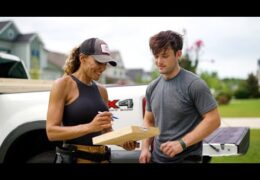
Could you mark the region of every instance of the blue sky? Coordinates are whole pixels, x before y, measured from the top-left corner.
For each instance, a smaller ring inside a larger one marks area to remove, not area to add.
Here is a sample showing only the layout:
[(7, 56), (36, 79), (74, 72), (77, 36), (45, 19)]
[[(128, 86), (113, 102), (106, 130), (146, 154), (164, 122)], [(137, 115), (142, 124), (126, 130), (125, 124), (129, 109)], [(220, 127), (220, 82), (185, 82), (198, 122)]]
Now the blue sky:
[(187, 33), (185, 40), (185, 46), (190, 46), (197, 40), (202, 40), (204, 44), (200, 57), (199, 71), (216, 71), (221, 78), (227, 77), (246, 78), (250, 72), (256, 74), (257, 66), (257, 60), (260, 59), (260, 17), (0, 17), (0, 21), (9, 20), (13, 20), (22, 33), (26, 33), (37, 32), (44, 43), (47, 49), (54, 51), (65, 53), (69, 53), (71, 49), (79, 44), (84, 40), (91, 37), (99, 37), (107, 42), (111, 50), (119, 50), (123, 59), (126, 68), (142, 68), (147, 71), (151, 70), (153, 62), (153, 58), (148, 45), (149, 37), (163, 30), (173, 30), (183, 34), (183, 29), (186, 29)]

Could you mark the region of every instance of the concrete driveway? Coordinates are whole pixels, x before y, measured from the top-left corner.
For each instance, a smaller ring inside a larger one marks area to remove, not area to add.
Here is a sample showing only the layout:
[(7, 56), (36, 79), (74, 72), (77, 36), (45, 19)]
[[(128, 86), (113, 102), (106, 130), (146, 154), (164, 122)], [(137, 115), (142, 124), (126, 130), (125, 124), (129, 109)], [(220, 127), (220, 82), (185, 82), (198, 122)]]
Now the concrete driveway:
[(250, 118), (252, 117), (245, 118), (241, 118), (237, 117), (239, 118), (221, 118), (221, 127), (248, 127), (254, 129), (260, 129), (260, 118)]

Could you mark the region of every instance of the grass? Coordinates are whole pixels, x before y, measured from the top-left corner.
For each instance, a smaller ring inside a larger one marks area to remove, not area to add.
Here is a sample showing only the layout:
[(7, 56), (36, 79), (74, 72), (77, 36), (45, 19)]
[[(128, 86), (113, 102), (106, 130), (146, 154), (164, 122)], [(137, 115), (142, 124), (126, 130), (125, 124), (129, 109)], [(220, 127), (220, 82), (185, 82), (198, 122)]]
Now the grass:
[(260, 163), (260, 130), (254, 129), (250, 129), (250, 141), (249, 148), (246, 154), (244, 155), (235, 156), (231, 156), (213, 157), (211, 161), (211, 163)]
[(259, 109), (260, 105), (260, 99), (248, 99), (244, 100), (233, 100), (227, 105), (220, 105), (219, 108), (221, 116), (222, 117), (260, 117), (260, 113)]

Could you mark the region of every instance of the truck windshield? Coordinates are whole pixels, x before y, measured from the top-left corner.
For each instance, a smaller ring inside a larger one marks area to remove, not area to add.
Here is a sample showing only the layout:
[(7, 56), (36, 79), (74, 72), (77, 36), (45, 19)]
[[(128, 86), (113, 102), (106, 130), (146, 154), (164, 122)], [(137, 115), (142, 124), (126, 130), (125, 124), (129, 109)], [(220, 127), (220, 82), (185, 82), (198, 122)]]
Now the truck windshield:
[(23, 65), (20, 61), (13, 61), (8, 59), (4, 59), (0, 57), (0, 78), (15, 78), (28, 79), (28, 76)]

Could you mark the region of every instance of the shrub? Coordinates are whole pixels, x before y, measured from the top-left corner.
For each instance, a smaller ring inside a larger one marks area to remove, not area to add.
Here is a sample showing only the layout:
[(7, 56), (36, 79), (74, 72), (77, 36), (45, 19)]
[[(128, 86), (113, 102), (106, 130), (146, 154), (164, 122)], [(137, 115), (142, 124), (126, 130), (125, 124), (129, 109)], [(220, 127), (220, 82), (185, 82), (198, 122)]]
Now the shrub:
[(230, 93), (226, 92), (222, 92), (224, 91), (220, 92), (216, 95), (216, 99), (219, 105), (221, 105), (226, 104), (224, 105), (229, 104), (230, 101), (232, 96), (231, 95)]
[(245, 88), (241, 88), (237, 89), (234, 93), (235, 98), (238, 99), (245, 99), (249, 98), (250, 94), (249, 90)]

